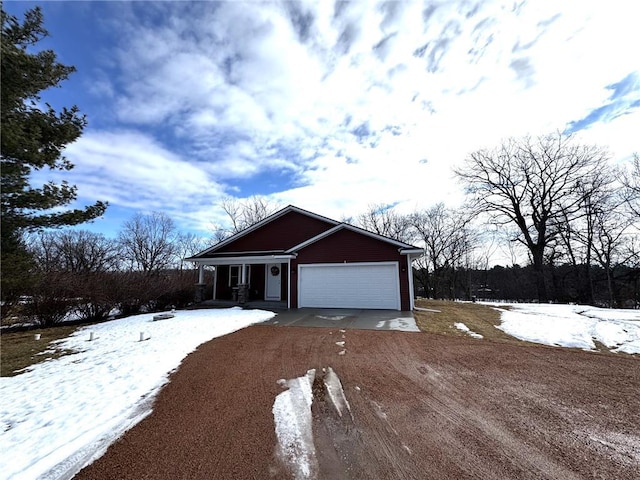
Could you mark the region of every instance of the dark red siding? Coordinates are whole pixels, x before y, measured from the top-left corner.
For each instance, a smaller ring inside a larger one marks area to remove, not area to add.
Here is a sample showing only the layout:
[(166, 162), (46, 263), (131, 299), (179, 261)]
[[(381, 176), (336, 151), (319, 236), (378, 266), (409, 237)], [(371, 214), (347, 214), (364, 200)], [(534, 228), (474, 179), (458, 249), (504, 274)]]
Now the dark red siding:
[(232, 252), (241, 252), (286, 250), (307, 240), (335, 226), (328, 222), (293, 211), (291, 211), (280, 217), (245, 235), (219, 249), (215, 253)]
[(291, 308), (297, 308), (297, 272), (297, 268), (299, 264), (326, 263), (381, 262), (388, 261), (399, 262), (399, 272), (401, 303), (401, 310), (410, 310), (409, 286), (407, 270), (407, 256), (399, 253), (398, 247), (365, 235), (347, 229), (343, 229), (314, 243), (299, 251), (296, 259), (292, 261), (291, 296)]

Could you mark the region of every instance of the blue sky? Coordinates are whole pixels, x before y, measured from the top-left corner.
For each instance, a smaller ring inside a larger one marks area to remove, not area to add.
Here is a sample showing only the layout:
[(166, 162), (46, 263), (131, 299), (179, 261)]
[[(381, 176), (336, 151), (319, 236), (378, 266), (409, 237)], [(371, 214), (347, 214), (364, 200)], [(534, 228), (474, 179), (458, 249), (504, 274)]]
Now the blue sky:
[[(58, 107), (77, 104), (90, 122), (83, 135), (65, 154), (77, 166), (63, 177), (78, 186), (78, 205), (106, 199), (111, 205), (104, 217), (84, 227), (111, 235), (136, 212), (163, 211), (172, 217), (181, 229), (207, 236), (212, 225), (225, 222), (218, 202), (227, 195), (241, 199), (259, 193), (283, 205), (292, 204), (336, 219), (357, 215), (373, 203), (394, 204), (399, 211), (412, 211), (442, 201), (454, 206), (462, 200), (461, 190), (450, 170), (476, 149), (494, 146), (507, 137), (561, 131), (575, 132), (581, 141), (608, 146), (614, 162), (622, 162), (637, 150), (640, 127), (640, 38), (633, 1), (496, 1), (313, 2), (40, 2), (50, 37), (40, 45), (55, 50), (63, 63), (76, 66), (78, 71), (60, 88), (46, 93), (43, 99)], [(36, 2), (4, 2), (5, 11), (19, 16)]]

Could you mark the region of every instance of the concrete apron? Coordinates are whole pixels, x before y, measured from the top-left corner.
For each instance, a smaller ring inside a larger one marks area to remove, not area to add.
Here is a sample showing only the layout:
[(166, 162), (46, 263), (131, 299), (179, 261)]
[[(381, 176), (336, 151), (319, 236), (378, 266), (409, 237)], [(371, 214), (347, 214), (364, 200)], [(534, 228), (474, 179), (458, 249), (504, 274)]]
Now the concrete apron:
[(277, 316), (261, 324), (267, 325), (334, 328), (343, 329), (390, 330), (419, 332), (412, 312), (403, 312), (391, 310), (339, 309), (325, 309), (303, 308), (277, 311)]

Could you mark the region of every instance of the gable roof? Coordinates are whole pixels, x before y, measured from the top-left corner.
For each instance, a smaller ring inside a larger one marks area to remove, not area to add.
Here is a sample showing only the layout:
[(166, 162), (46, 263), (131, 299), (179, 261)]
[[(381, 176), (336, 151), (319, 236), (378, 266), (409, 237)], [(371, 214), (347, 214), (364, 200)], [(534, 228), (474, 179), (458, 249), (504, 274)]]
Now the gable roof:
[[(279, 254), (294, 255), (298, 251), (339, 231), (345, 229), (396, 246), (402, 254), (420, 253), (424, 250), (420, 248), (352, 225), (334, 220), (294, 206), (289, 205), (251, 226), (205, 250), (184, 260), (189, 261), (194, 261), (212, 256), (220, 257), (242, 255), (275, 255)], [(291, 212), (295, 212), (326, 223), (330, 226), (324, 231), (303, 241), (296, 245), (287, 249), (264, 251), (217, 252), (228, 245)]]
[[(331, 225), (338, 225), (339, 222), (292, 205), (289, 205), (258, 222), (243, 230), (202, 251), (191, 257), (184, 259), (187, 261), (202, 258), (219, 250), (271, 222), (291, 212), (295, 212), (327, 223)], [(285, 250), (281, 250), (278, 252), (282, 252)]]

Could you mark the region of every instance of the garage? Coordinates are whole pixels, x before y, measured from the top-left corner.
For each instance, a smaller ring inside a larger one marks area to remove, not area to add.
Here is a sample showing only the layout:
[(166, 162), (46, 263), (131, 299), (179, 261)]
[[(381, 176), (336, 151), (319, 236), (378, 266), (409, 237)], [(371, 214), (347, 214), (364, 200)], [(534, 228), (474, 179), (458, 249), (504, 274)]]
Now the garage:
[(298, 279), (299, 307), (324, 308), (342, 308), (387, 309), (400, 310), (400, 294), (398, 262), (379, 262), (377, 263), (308, 264), (299, 265)]

